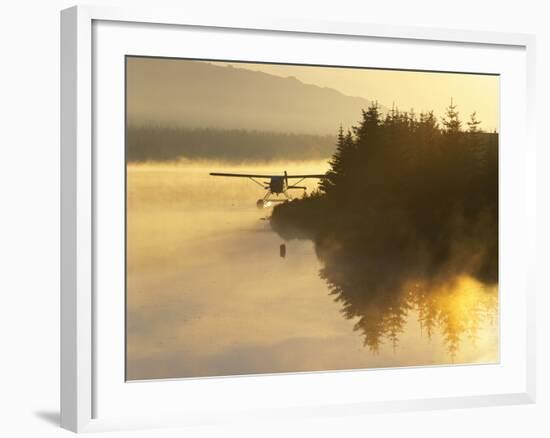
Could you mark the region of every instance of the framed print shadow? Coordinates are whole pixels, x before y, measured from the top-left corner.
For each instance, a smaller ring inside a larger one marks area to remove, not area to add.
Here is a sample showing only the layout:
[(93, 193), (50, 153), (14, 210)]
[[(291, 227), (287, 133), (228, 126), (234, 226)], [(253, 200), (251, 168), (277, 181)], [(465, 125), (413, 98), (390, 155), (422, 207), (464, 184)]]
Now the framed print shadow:
[(79, 6), (62, 12), (62, 371), (62, 426), (74, 431), (199, 424), (250, 418), (290, 417), (534, 402), (534, 277), (533, 273), (535, 156), (532, 134), (534, 41), (533, 36), (350, 24), (266, 20), (229, 23), (205, 17)]

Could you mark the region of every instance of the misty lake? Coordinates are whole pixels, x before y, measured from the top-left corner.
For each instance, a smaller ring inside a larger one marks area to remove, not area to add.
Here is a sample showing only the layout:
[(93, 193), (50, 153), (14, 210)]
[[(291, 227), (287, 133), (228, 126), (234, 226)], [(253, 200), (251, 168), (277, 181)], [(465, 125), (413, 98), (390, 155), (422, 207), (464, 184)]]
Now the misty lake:
[[(256, 209), (256, 200), (263, 196), (262, 190), (250, 180), (209, 177), (208, 172), (252, 171), (279, 174), (283, 172), (322, 173), (327, 170), (327, 162), (312, 162), (233, 165), (212, 162), (194, 163), (179, 162), (172, 164), (129, 164), (127, 174), (127, 374), (128, 380), (350, 369), (461, 363), (493, 363), (498, 361), (498, 293), (496, 287), (488, 290), (469, 277), (455, 279), (446, 286), (426, 294), (416, 283), (400, 298), (398, 310), (391, 303), (383, 310), (355, 300), (353, 312), (331, 292), (324, 263), (311, 240), (284, 240), (272, 230), (268, 219), (272, 209)], [(280, 253), (280, 244), (286, 244), (285, 258)], [(369, 325), (370, 321), (377, 321), (376, 328)], [(308, 182), (310, 189), (317, 184)]]

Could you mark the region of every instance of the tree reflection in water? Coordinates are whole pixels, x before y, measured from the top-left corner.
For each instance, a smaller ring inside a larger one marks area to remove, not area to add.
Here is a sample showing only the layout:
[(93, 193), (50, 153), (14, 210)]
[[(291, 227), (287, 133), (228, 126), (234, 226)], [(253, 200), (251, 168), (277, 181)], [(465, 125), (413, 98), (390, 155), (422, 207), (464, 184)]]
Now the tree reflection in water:
[(317, 253), (324, 265), (319, 274), (327, 283), (330, 293), (342, 306), (341, 312), (347, 319), (356, 320), (354, 330), (361, 333), (365, 346), (377, 354), (382, 344), (389, 343), (394, 350), (398, 348), (400, 336), (404, 333), (408, 319), (412, 314), (416, 314), (423, 334), (429, 342), (436, 331), (440, 333), (450, 358), (453, 362), (463, 341), (469, 341), (475, 346), (480, 328), (487, 324), (495, 325), (498, 311), (498, 294), (496, 284), (484, 284), (469, 276), (452, 274), (447, 278), (430, 278), (410, 272), (405, 276), (398, 267), (392, 276), (389, 268), (379, 261), (372, 263), (353, 256), (340, 247), (335, 249), (333, 244), (331, 249), (317, 245)]

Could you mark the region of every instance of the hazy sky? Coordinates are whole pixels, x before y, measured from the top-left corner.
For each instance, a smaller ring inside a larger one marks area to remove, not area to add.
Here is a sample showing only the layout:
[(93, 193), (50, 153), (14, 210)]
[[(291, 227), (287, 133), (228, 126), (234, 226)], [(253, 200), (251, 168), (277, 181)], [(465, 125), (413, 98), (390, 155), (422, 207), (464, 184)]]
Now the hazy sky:
[[(293, 76), (302, 82), (335, 89), (347, 95), (361, 97), (371, 100), (377, 100), (380, 104), (391, 108), (393, 103), (401, 110), (408, 110), (414, 108), (415, 112), (434, 110), (437, 116), (443, 115), (452, 97), (464, 122), (468, 120), (471, 113), (476, 111), (478, 120), (482, 121), (481, 127), (488, 131), (499, 130), (499, 76), (447, 73), (420, 72), (365, 69), (351, 68), (298, 66), (244, 63), (231, 63), (233, 67), (259, 71), (283, 77)], [(229, 65), (230, 63), (216, 63), (215, 64)]]

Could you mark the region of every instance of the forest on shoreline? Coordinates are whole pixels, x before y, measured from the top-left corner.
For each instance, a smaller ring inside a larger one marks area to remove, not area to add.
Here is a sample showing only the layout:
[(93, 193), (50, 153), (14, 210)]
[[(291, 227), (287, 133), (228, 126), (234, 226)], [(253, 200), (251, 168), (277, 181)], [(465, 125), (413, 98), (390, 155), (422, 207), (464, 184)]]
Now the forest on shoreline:
[(335, 135), (321, 135), (245, 130), (237, 129), (233, 130), (209, 128), (193, 128), (147, 125), (132, 125), (127, 126), (126, 134), (127, 154), (127, 162), (170, 161), (185, 159), (210, 159), (236, 163), (248, 161), (263, 162), (279, 160), (284, 161), (296, 161), (325, 159), (331, 156), (334, 148)]
[[(324, 266), (319, 274), (327, 283), (336, 300), (342, 302), (344, 315), (349, 318), (359, 317), (356, 329), (363, 332), (366, 344), (376, 351), (382, 338), (386, 337), (395, 341), (406, 320), (406, 313), (411, 307), (411, 293), (422, 298), (424, 308), (417, 309), (424, 319), (420, 324), (440, 325), (448, 342), (451, 354), (458, 348), (459, 336), (467, 327), (463, 316), (457, 317), (454, 310), (442, 304), (453, 301), (430, 292), (464, 278), (471, 278), (488, 288), (498, 285), (498, 134), (481, 132), (475, 112), (464, 124), (452, 102), (440, 124), (432, 112), (418, 114), (394, 110), (383, 116), (376, 104), (363, 111), (361, 121), (347, 132), (340, 128), (335, 150), (325, 179), (320, 182), (318, 190), (308, 196), (275, 206), (271, 218), (271, 227), (285, 239), (308, 238), (314, 240), (317, 253)], [(473, 310), (464, 314), (475, 315)]]
[(318, 242), (334, 239), (357, 246), (380, 257), (404, 258), (407, 248), (423, 249), (427, 257), (426, 272), (436, 272), (441, 264), (469, 248), (468, 257), (477, 255), (469, 267), (463, 266), (467, 273), (484, 282), (495, 282), (497, 277), (496, 266), (498, 239), (498, 134), (482, 132), (478, 127), (480, 123), (473, 114), (464, 130), (455, 105), (449, 107), (441, 127), (432, 112), (416, 114), (394, 110), (383, 117), (375, 104), (362, 113), (361, 123), (346, 132), (340, 127), (336, 147), (325, 179), (320, 182), (319, 190), (306, 197), (275, 207), (271, 219), (273, 227), (288, 238), (311, 236)]

